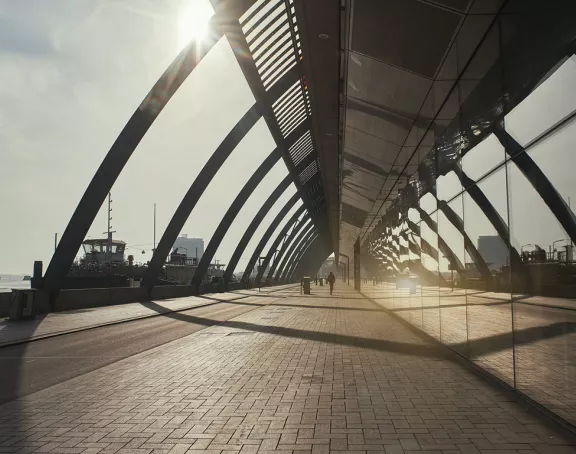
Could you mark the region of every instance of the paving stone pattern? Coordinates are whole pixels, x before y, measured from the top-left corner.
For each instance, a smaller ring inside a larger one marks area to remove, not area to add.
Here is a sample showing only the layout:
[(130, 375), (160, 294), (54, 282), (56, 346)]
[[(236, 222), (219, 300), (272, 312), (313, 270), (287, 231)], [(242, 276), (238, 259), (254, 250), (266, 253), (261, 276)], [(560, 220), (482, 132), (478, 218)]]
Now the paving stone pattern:
[[(231, 301), (243, 299), (248, 297), (262, 295), (257, 289), (230, 292), (155, 301), (149, 303), (133, 303), (103, 307), (74, 310), (51, 313), (33, 320), (13, 322), (7, 319), (0, 319), (0, 346), (24, 340), (40, 338), (53, 335), (136, 318), (142, 318), (175, 311), (180, 311), (191, 308), (216, 303), (220, 301)], [(272, 288), (262, 289), (262, 294), (279, 289), (293, 287), (294, 284)]]
[(529, 415), (510, 395), (469, 370), (440, 347), (424, 339), (347, 286), (338, 283), (333, 298), (326, 289), (313, 286), (311, 296), (301, 296), (296, 289), (281, 291), (285, 298), (241, 316), (0, 407), (0, 452), (107, 453), (315, 453), (342, 452), (357, 453), (527, 453), (555, 454), (576, 452), (570, 441), (543, 424), (542, 419)]

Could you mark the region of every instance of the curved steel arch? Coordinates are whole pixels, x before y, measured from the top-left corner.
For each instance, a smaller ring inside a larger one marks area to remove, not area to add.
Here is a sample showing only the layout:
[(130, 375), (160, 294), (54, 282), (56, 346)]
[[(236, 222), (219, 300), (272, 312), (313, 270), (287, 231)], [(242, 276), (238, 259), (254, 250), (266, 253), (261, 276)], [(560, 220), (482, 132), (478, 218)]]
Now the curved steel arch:
[(287, 277), (287, 281), (285, 282), (290, 282), (293, 278), (294, 273), (297, 268), (302, 264), (302, 259), (307, 253), (310, 245), (318, 236), (317, 232), (313, 232), (312, 236), (308, 238), (304, 245), (292, 262), (288, 268)]
[[(274, 262), (268, 271), (265, 282), (272, 282), (274, 274), (280, 263), (284, 263), (284, 261), (289, 254), (288, 247), (292, 244), (296, 244), (305, 232), (312, 228), (314, 224), (310, 216), (306, 214), (295, 227), (284, 241), (280, 249), (276, 255)], [(272, 250), (268, 252), (274, 254), (275, 251)]]
[(428, 226), (433, 232), (435, 232), (438, 238), (438, 247), (439, 249), (449, 261), (452, 267), (454, 267), (460, 276), (464, 277), (465, 270), (463, 265), (460, 260), (438, 232), (438, 223), (431, 218), (421, 207), (417, 206), (416, 205), (416, 209), (419, 213), (422, 219)]
[[(293, 281), (300, 273), (300, 277), (306, 274), (311, 274), (319, 269), (321, 264), (330, 253), (330, 248), (326, 246), (319, 235), (312, 238), (308, 245), (308, 246), (295, 263), (289, 274), (289, 279)], [(326, 255), (321, 251), (325, 248)]]
[(305, 256), (308, 252), (312, 243), (320, 236), (315, 232), (306, 242), (301, 250), (290, 265), (287, 276), (288, 281), (292, 280), (295, 271), (298, 266), (302, 263)]
[(217, 148), (201, 170), (183, 198), (165, 230), (149, 264), (141, 284), (150, 292), (155, 285), (157, 278), (174, 243), (197, 203), (212, 180), (227, 159), (236, 147), (261, 117), (257, 103), (246, 112)]
[(475, 181), (468, 177), (458, 164), (453, 169), (467, 193), (482, 211), (485, 216), (491, 223), (500, 237), (504, 242), (509, 251), (510, 256), (511, 270), (512, 274), (516, 274), (520, 278), (522, 282), (529, 283), (529, 276), (516, 249), (511, 245), (508, 225), (506, 223), (486, 196), (481, 189), (477, 186)]
[(276, 238), (272, 244), (266, 257), (264, 262), (258, 272), (256, 279), (256, 283), (260, 284), (264, 271), (269, 265), (274, 251), (277, 249), (280, 242), (286, 235), (289, 230), (294, 224), (298, 222), (298, 219), (302, 213), (306, 212), (306, 208), (303, 204), (293, 215), (288, 221), (279, 233)]
[[(311, 217), (307, 211), (300, 220), (295, 221), (294, 225), (290, 233), (288, 233), (289, 229), (284, 230), (279, 233), (278, 237), (274, 242), (267, 254), (262, 268), (257, 275), (257, 282), (261, 282), (264, 273), (270, 264), (274, 256), (276, 257), (270, 268), (267, 276), (265, 282), (269, 282), (274, 271), (278, 265), (278, 261), (282, 258), (285, 253), (287, 248), (297, 234), (307, 225), (312, 222)], [(277, 252), (277, 247), (281, 244), (280, 250)]]
[(300, 254), (313, 236), (318, 234), (313, 227), (304, 232), (299, 241), (294, 243), (295, 245), (289, 257), (285, 257), (285, 259), (280, 266), (276, 275), (273, 282), (283, 282), (287, 274), (292, 267), (298, 257), (300, 257)]
[(264, 203), (249, 225), (237, 246), (228, 264), (224, 274), (224, 283), (226, 287), (238, 263), (248, 244), (252, 238), (256, 230), (267, 215), (277, 200), (292, 183), (292, 177), (288, 174), (275, 189)]
[(487, 283), (491, 283), (493, 279), (490, 271), (485, 261), (469, 237), (464, 228), (464, 222), (460, 217), (446, 202), (439, 204), (439, 210), (441, 210), (449, 221), (463, 236), (465, 250), (468, 252), (477, 268), (483, 278)]
[[(252, 256), (243, 274), (242, 281), (246, 282), (263, 250), (272, 235), (280, 223), (286, 216), (289, 211), (300, 198), (299, 193), (295, 193), (276, 216), (260, 240), (252, 255)], [(296, 216), (296, 212), (299, 216), (306, 209), (302, 204), (292, 217)]]
[(494, 127), (494, 133), (511, 159), (525, 177), (530, 183), (552, 212), (572, 241), (576, 241), (576, 217), (570, 208), (546, 176), (539, 167), (526, 152), (524, 148), (504, 130), (499, 126)]
[(280, 148), (276, 148), (262, 163), (245, 184), (232, 203), (218, 226), (205, 250), (193, 276), (191, 284), (199, 288), (205, 274), (209, 267), (212, 260), (229, 228), (234, 221), (237, 215), (247, 200), (262, 180), (281, 157), (281, 152)]
[(276, 273), (273, 278), (272, 282), (277, 283), (283, 274), (286, 269), (287, 264), (291, 264), (291, 262), (296, 255), (296, 253), (314, 231), (314, 224), (312, 223), (301, 231), (299, 235), (293, 242), (293, 246), (291, 251), (287, 251), (276, 271)]
[(225, 24), (221, 15), (217, 13), (210, 20), (208, 29), (213, 31), (202, 41), (192, 42), (184, 48), (162, 75), (133, 114), (111, 147), (85, 191), (66, 228), (55, 251), (42, 281), (42, 288), (57, 293), (62, 287), (63, 283), (80, 247), (105, 199), (122, 170), (144, 136), (169, 101), (188, 76), (224, 34), (223, 28)]

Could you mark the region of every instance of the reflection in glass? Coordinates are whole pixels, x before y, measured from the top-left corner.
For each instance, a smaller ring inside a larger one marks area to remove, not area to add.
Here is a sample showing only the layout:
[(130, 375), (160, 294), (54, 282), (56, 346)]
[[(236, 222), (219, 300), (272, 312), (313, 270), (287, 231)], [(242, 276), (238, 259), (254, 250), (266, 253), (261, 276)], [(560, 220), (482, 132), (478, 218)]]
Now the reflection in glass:
[(421, 236), (420, 240), (421, 252), (421, 270), (420, 274), (422, 303), (423, 311), (423, 330), (440, 341), (441, 336), (440, 329), (439, 290), (440, 279), (438, 272), (438, 237), (436, 232), (432, 229), (432, 225), (436, 223), (436, 213), (431, 217), (427, 217), (421, 221), (420, 226)]
[[(512, 385), (514, 381), (512, 332), (512, 313), (510, 294), (504, 290), (497, 292), (486, 292), (488, 276), (482, 276), (481, 270), (468, 250), (466, 252), (466, 260), (468, 320), (468, 342), (470, 358), (495, 375)], [(506, 281), (510, 262), (507, 252), (490, 261), (486, 259), (493, 256), (495, 249), (500, 250), (501, 240), (494, 225), (498, 219), (489, 219), (485, 213), (490, 211), (490, 206), (480, 207), (472, 197), (470, 191), (464, 194), (464, 222), (465, 230), (471, 241), (490, 270), (493, 281), (498, 282)], [(500, 169), (479, 183), (477, 189), (487, 196), (500, 220), (506, 225), (507, 216), (506, 189), (506, 176), (505, 167)], [(483, 237), (490, 240), (481, 243)]]
[[(445, 244), (440, 256), (439, 269), (441, 274), (450, 286), (440, 287), (440, 311), (442, 343), (451, 347), (463, 355), (468, 356), (467, 343), (468, 336), (467, 331), (468, 327), (465, 270), (466, 258), (464, 236), (445, 215), (442, 205), (438, 211), (438, 238)], [(463, 215), (463, 196), (460, 196), (448, 204), (448, 208), (462, 219)]]

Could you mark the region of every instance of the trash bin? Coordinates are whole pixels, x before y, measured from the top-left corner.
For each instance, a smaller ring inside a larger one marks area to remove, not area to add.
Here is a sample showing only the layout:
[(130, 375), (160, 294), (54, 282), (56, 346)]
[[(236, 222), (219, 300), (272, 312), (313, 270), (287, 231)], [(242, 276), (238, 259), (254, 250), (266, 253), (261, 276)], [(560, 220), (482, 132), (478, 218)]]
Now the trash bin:
[(319, 280), (319, 285), (322, 286), (323, 286), (324, 279), (321, 277)]
[(308, 295), (312, 292), (310, 292), (311, 286), (310, 277), (306, 276), (302, 278), (303, 293)]

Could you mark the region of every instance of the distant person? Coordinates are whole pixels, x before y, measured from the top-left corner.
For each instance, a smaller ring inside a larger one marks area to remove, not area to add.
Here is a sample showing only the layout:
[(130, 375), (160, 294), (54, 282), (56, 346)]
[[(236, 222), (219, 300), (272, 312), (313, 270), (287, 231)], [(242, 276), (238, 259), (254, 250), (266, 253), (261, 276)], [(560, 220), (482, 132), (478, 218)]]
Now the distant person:
[(330, 295), (332, 295), (335, 281), (335, 277), (333, 273), (331, 271), (329, 275), (327, 278), (330, 288)]
[(316, 276), (315, 279), (315, 285), (318, 285), (318, 276)]

